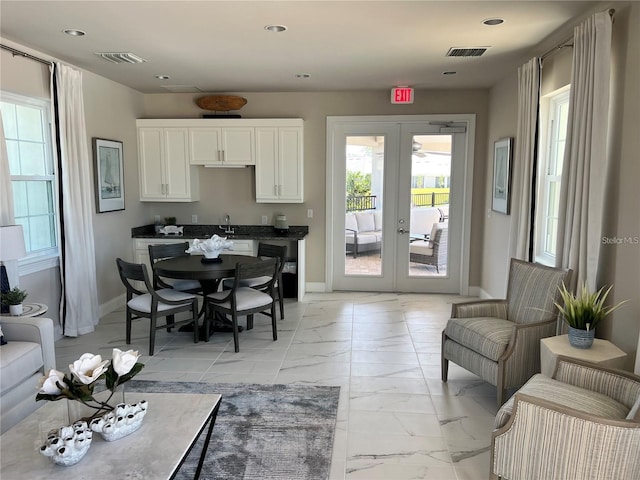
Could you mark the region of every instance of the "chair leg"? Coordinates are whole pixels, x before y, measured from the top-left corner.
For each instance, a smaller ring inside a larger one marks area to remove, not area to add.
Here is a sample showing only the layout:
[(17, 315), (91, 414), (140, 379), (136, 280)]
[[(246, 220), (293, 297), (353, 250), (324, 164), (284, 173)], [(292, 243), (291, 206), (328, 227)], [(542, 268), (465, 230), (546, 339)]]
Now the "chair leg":
[(253, 321), (254, 317), (253, 314), (249, 314), (251, 315), (247, 315), (247, 321), (246, 326), (247, 324), (247, 330), (249, 330), (253, 329)]
[(194, 322), (194, 343), (198, 343), (199, 339), (199, 330), (198, 319), (199, 315), (198, 308), (198, 303), (197, 298), (194, 298), (192, 302), (192, 310)]
[(174, 315), (170, 315), (168, 316), (167, 317), (167, 332), (171, 332), (172, 330), (172, 326), (175, 322), (175, 318)]
[(277, 326), (276, 313), (275, 302), (272, 302), (271, 307), (271, 320), (272, 324), (273, 340), (276, 341), (277, 339)]
[(212, 314), (208, 305), (208, 304), (205, 297), (205, 304), (203, 305), (204, 311), (203, 321), (204, 327), (204, 340), (205, 342), (209, 342), (210, 334), (210, 315)]
[(441, 380), (446, 383), (448, 379), (448, 372), (449, 360), (445, 358), (444, 351), (445, 342), (447, 338), (443, 330), (442, 334), (441, 353)]
[(154, 315), (152, 315), (150, 319), (150, 330), (149, 351), (149, 356), (153, 356), (154, 354), (154, 349), (156, 330), (156, 319)]
[(449, 360), (444, 358), (444, 356), (443, 355), (441, 362), (441, 376), (442, 382), (447, 382), (448, 378), (448, 372)]
[(132, 315), (131, 312), (127, 306), (126, 315), (126, 344), (130, 344), (131, 342)]
[(280, 311), (280, 317), (282, 321), (284, 318), (284, 308), (283, 291), (282, 278), (279, 278), (278, 283), (278, 290), (279, 298), (278, 296), (279, 301)]
[(237, 313), (234, 311), (232, 315), (233, 334), (234, 340), (234, 348), (236, 353), (240, 352), (239, 351), (239, 339), (238, 330)]

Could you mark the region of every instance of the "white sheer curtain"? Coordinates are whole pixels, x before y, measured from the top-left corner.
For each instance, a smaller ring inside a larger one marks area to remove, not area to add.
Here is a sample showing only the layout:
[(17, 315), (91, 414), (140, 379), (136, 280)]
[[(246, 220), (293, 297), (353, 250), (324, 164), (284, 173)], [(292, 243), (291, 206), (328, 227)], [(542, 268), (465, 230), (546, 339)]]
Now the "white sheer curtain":
[(534, 57), (518, 69), (518, 114), (513, 163), (511, 197), (512, 201), (511, 246), (510, 256), (521, 260), (530, 261), (530, 252), (533, 242), (531, 236), (534, 217), (533, 209), (535, 196), (536, 162), (539, 96), (540, 80), (540, 63), (538, 58)]
[(0, 225), (9, 225), (13, 224), (15, 219), (14, 214), (14, 209), (12, 189), (6, 143), (2, 121), (2, 117), (0, 115)]
[(611, 17), (606, 11), (595, 15), (574, 29), (574, 40), (569, 117), (563, 167), (559, 214), (556, 265), (574, 270), (574, 284), (581, 285), (585, 280), (592, 291), (597, 288), (597, 277), (602, 235), (603, 216), (606, 208), (604, 198), (606, 177), (608, 169), (607, 140), (608, 134), (611, 43)]
[[(15, 223), (13, 197), (6, 143), (1, 115), (0, 118), (0, 225), (11, 225)], [(18, 260), (7, 260), (3, 261), (7, 274), (10, 287), (19, 286)]]
[(91, 173), (91, 158), (88, 146), (84, 112), (82, 80), (81, 72), (57, 62), (52, 89), (57, 112), (58, 142), (61, 188), (61, 261), (62, 295), (60, 310), (64, 336), (75, 336), (92, 332), (99, 319), (93, 228), (92, 223), (92, 207), (91, 186), (93, 185)]

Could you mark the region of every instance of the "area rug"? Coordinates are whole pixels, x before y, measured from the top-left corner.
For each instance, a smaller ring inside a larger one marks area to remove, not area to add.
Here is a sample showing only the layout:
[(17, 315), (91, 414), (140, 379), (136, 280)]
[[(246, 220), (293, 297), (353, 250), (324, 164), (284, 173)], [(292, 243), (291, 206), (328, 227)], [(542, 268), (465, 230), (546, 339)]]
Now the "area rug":
[[(276, 385), (181, 382), (165, 382), (134, 380), (127, 383), (127, 391), (158, 393), (218, 393), (222, 395), (221, 404), (200, 479), (205, 480), (315, 480), (328, 479), (329, 475), (340, 388), (336, 386)], [(206, 432), (206, 428), (177, 474), (176, 479), (193, 479)]]

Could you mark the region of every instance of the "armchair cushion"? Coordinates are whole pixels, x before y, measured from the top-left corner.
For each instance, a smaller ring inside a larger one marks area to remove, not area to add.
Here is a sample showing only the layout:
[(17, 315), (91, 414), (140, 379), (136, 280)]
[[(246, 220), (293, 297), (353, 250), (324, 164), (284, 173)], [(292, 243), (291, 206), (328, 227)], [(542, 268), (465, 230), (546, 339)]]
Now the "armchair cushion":
[(463, 318), (451, 319), (447, 324), (444, 333), (450, 339), (496, 362), (505, 351), (508, 345), (513, 332), (514, 326), (512, 322), (496, 318), (486, 317), (479, 317), (477, 318)]
[[(584, 413), (598, 417), (610, 419), (624, 419), (629, 411), (628, 407), (606, 395), (583, 388), (567, 384), (547, 377), (541, 374), (536, 374), (524, 385), (517, 392), (552, 401), (557, 404), (577, 410)], [(514, 398), (513, 396), (499, 409), (494, 422), (494, 430), (506, 424), (513, 412)]]
[(32, 342), (12, 341), (2, 347), (1, 351), (0, 374), (0, 392), (3, 394), (25, 380), (25, 376), (31, 375), (42, 369), (44, 361), (40, 344)]
[(372, 232), (376, 230), (375, 225), (375, 221), (373, 212), (359, 212), (356, 216), (355, 215), (358, 227), (357, 230), (360, 232)]

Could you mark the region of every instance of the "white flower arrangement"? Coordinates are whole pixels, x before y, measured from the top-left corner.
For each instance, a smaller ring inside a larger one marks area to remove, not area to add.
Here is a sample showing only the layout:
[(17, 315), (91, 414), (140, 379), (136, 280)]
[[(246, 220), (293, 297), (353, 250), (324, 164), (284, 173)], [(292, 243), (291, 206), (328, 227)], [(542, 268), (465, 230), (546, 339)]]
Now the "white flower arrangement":
[[(35, 400), (43, 400), (56, 401), (64, 398), (80, 402), (96, 411), (90, 418), (95, 418), (115, 408), (108, 403), (118, 387), (131, 379), (142, 370), (144, 364), (137, 362), (140, 356), (138, 352), (133, 350), (123, 351), (114, 347), (111, 360), (102, 360), (102, 356), (89, 353), (84, 354), (69, 367), (70, 373), (66, 374), (52, 368), (45, 377), (41, 377), (40, 388)], [(106, 386), (112, 392), (106, 401), (98, 401), (93, 395), (94, 389), (98, 381), (104, 379)]]
[(232, 249), (233, 247), (233, 242), (224, 237), (220, 237), (214, 234), (210, 239), (203, 240), (195, 239), (190, 247), (186, 251), (186, 253), (200, 253), (204, 254), (205, 258), (217, 258), (223, 250)]

